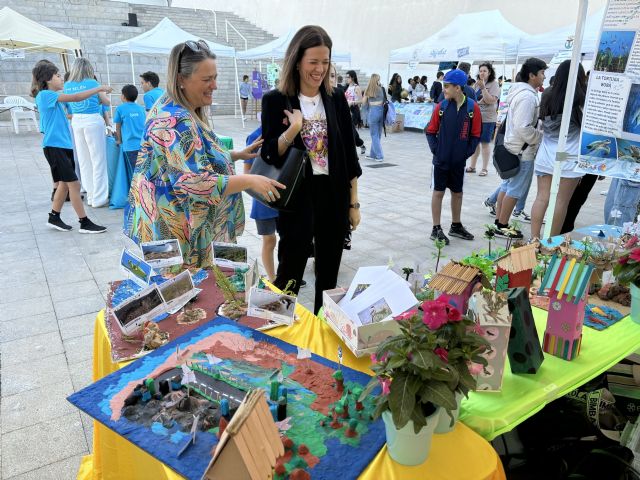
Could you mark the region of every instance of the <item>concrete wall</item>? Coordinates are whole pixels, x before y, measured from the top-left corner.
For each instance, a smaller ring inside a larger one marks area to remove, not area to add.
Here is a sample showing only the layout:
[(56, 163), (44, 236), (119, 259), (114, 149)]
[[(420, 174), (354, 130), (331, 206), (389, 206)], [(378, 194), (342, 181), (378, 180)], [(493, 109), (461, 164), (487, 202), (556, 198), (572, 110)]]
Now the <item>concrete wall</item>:
[[(342, 0), (246, 0), (230, 2), (226, 0), (197, 0), (198, 8), (212, 8), (216, 10), (231, 10), (275, 35), (281, 35), (292, 26), (297, 27), (307, 24), (318, 24), (326, 28), (334, 42), (334, 48), (352, 52), (352, 65), (370, 73), (377, 72), (385, 79), (387, 72), (387, 61), (390, 50), (403, 47), (420, 41), (442, 28), (458, 14), (499, 8), (505, 18), (517, 27), (532, 34), (545, 32), (575, 22), (579, 1), (574, 0), (415, 0), (354, 2)], [(605, 5), (606, 0), (590, 0), (589, 13), (593, 12)], [(174, 0), (172, 5), (194, 6), (195, 0)], [(433, 68), (420, 66), (413, 74), (430, 74)]]

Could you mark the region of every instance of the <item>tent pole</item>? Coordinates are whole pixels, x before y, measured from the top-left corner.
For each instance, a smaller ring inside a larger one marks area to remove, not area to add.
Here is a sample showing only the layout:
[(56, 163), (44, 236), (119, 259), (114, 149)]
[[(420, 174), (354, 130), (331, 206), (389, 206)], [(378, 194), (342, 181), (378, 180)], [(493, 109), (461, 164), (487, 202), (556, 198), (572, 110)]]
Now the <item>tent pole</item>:
[(549, 203), (546, 214), (546, 221), (543, 238), (550, 238), (558, 191), (561, 178), (561, 174), (563, 163), (567, 160), (566, 143), (569, 128), (577, 75), (580, 58), (580, 54), (588, 5), (588, 0), (580, 0), (572, 53), (566, 94), (563, 107), (563, 111), (555, 160), (550, 192)]
[(132, 84), (134, 85), (136, 84), (136, 80), (134, 66), (133, 56), (133, 52), (130, 50), (131, 69), (132, 73)]
[[(110, 75), (109, 56), (105, 49), (106, 64), (107, 70), (107, 84), (111, 86)], [(109, 95), (110, 103), (110, 110), (111, 118), (114, 118), (113, 105), (111, 101), (111, 95)]]
[(236, 99), (240, 107), (240, 111), (243, 130), (245, 126), (244, 112), (242, 112), (241, 101), (239, 89), (238, 76), (237, 59), (234, 55), (235, 82), (236, 96), (234, 96), (234, 115), (236, 110)]

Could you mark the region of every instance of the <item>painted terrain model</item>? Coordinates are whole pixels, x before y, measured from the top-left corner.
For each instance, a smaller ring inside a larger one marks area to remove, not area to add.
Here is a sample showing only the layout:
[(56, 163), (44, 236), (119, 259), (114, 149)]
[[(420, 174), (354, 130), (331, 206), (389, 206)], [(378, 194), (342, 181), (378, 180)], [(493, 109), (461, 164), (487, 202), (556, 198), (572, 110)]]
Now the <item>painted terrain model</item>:
[(316, 356), (301, 355), (297, 347), (223, 318), (219, 318), (205, 324), (69, 397), (73, 404), (189, 479), (200, 479), (208, 464), (220, 434), (248, 392), (253, 389), (263, 390), (273, 417), (281, 432), (286, 454), (279, 458), (275, 470), (275, 479), (296, 478), (304, 470), (312, 479), (356, 479), (384, 444), (383, 422), (370, 420), (374, 407), (372, 400), (358, 401), (359, 396), (370, 377)]

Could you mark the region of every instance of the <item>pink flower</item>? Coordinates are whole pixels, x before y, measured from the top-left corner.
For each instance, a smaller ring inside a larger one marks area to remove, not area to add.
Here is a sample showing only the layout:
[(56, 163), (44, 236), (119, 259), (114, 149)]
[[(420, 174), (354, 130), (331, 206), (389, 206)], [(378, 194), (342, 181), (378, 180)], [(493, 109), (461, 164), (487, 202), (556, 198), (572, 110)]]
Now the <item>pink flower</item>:
[(413, 310), (406, 311), (394, 318), (396, 321), (400, 321), (407, 320), (418, 314), (418, 310), (413, 309)]
[(379, 379), (382, 389), (382, 395), (389, 395), (390, 393), (390, 389), (391, 379), (389, 378), (385, 378), (383, 379)]
[(462, 316), (459, 310), (454, 307), (447, 305), (447, 314), (448, 320), (449, 320), (453, 322), (457, 322), (462, 320)]
[(440, 357), (443, 361), (443, 362), (448, 363), (448, 351), (445, 349), (441, 347), (436, 347), (438, 348), (434, 349), (434, 353)]
[(630, 252), (629, 257), (632, 261), (633, 260), (637, 262), (640, 262), (640, 248), (636, 248)]
[(624, 265), (628, 263), (629, 257), (626, 256), (618, 258), (618, 262), (619, 264)]
[(480, 364), (468, 361), (467, 364), (469, 371), (470, 375), (476, 375), (480, 374), (483, 370), (484, 367)]
[(372, 353), (370, 356), (371, 362), (375, 364), (376, 362), (377, 364), (378, 360), (375, 353)]
[(422, 306), (424, 312), (422, 321), (426, 326), (432, 330), (436, 330), (448, 322), (446, 303), (432, 300), (428, 302), (424, 302)]
[(638, 236), (635, 235), (632, 237), (625, 243), (624, 248), (628, 249), (631, 248), (632, 248), (637, 245), (639, 240)]

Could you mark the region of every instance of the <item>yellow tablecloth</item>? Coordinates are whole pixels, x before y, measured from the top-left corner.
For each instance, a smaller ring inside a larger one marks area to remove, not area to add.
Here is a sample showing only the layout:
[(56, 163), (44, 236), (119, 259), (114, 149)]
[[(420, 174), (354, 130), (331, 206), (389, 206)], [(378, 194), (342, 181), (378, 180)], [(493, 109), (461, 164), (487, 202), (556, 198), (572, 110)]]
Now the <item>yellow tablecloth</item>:
[[(434, 435), (430, 456), (424, 464), (414, 467), (401, 466), (390, 459), (385, 446), (359, 478), (363, 480), (507, 480), (499, 457), (489, 443), (459, 421), (454, 431), (441, 435)], [(93, 454), (84, 457), (78, 473), (78, 480), (181, 480), (180, 476), (149, 455), (98, 422), (94, 422)], [(314, 316), (302, 306), (298, 306), (297, 313), (300, 319), (294, 326), (274, 329), (267, 333), (290, 343), (310, 349), (318, 355), (337, 361), (337, 350), (341, 342), (326, 324)], [(96, 318), (94, 336), (93, 381), (97, 380), (125, 366), (127, 363), (116, 364), (111, 361), (110, 344), (104, 323), (104, 312), (100, 312)], [(369, 358), (356, 359), (342, 343), (344, 365), (371, 375)]]

